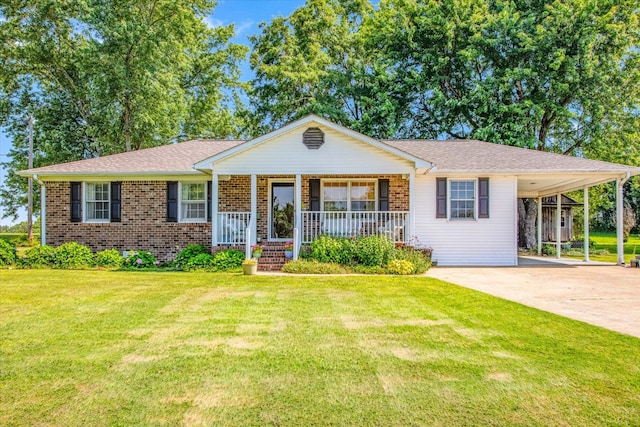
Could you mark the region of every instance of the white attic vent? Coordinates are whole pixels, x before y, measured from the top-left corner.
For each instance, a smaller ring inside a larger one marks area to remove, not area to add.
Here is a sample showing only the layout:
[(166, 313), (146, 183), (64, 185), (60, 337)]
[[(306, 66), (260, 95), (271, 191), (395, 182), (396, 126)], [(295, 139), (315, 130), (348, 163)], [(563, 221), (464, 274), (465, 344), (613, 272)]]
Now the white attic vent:
[(324, 143), (324, 134), (319, 128), (315, 127), (309, 127), (303, 134), (303, 144), (309, 149), (319, 149)]

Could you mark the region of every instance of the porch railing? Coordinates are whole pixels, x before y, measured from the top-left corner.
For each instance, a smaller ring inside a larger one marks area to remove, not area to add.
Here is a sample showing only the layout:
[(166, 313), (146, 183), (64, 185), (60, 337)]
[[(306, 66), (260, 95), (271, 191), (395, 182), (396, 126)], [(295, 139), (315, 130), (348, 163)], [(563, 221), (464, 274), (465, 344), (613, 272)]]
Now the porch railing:
[(409, 222), (409, 211), (373, 211), (351, 212), (319, 211), (308, 212), (302, 212), (301, 237), (301, 243), (308, 244), (321, 235), (326, 235), (336, 237), (353, 237), (374, 235), (387, 237), (395, 243), (405, 243), (408, 239), (407, 233)]
[(218, 212), (217, 217), (217, 243), (223, 245), (245, 245), (247, 241), (246, 230), (250, 225), (251, 216), (250, 212)]

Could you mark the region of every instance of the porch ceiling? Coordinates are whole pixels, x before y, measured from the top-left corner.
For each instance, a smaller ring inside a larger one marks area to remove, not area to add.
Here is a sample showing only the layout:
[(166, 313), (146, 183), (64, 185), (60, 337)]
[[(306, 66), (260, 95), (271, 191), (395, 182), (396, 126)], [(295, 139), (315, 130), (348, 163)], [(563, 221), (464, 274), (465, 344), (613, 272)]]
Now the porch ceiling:
[(551, 196), (560, 193), (564, 193), (578, 190), (604, 183), (615, 181), (615, 180), (624, 178), (628, 175), (619, 173), (613, 174), (594, 174), (574, 174), (556, 175), (538, 174), (518, 175), (518, 197), (531, 197), (531, 198)]

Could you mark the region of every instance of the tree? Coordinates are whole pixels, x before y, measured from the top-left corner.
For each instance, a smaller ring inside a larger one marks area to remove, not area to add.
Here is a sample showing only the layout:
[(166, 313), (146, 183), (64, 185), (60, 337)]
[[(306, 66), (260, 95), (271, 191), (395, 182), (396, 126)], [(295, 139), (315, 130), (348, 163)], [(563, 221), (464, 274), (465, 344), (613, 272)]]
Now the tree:
[(195, 137), (225, 137), (237, 135), (242, 125), (233, 114), (240, 90), (238, 62), (246, 55), (246, 47), (230, 43), (233, 27), (208, 28), (203, 18), (215, 8), (214, 0), (140, 0), (130, 1), (108, 0), (88, 0), (84, 2), (61, 2), (8, 0), (0, 8), (4, 20), (0, 24), (0, 84), (0, 111), (2, 122), (15, 142), (7, 166), (10, 173), (1, 195), (10, 216), (22, 202), (19, 197), (22, 180), (12, 173), (25, 167), (22, 160), (24, 117), (32, 112), (37, 121), (34, 143), (38, 156), (36, 166), (144, 148)]
[(368, 49), (365, 44), (367, 35), (363, 29), (367, 21), (373, 18), (373, 9), (369, 1), (363, 0), (340, 1), (336, 0), (310, 0), (288, 17), (280, 17), (262, 26), (262, 33), (251, 38), (252, 48), (251, 65), (257, 76), (252, 83), (251, 102), (255, 115), (262, 126), (253, 131), (258, 133), (273, 129), (305, 115), (313, 113), (372, 136), (383, 138), (395, 135), (402, 120), (398, 115), (398, 104), (405, 99), (396, 92), (394, 78), (379, 60), (377, 51)]

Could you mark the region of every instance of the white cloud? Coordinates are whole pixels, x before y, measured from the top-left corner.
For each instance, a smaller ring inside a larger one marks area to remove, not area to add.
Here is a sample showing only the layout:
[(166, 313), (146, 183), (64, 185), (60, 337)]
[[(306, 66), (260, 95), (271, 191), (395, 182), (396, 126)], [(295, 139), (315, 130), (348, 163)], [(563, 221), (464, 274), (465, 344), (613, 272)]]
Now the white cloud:
[(236, 35), (236, 36), (240, 36), (241, 35), (248, 30), (254, 25), (254, 21), (244, 21), (241, 23), (236, 25), (235, 29)]
[(224, 24), (221, 20), (214, 18), (210, 15), (204, 18), (204, 22), (208, 27), (213, 28), (220, 27), (224, 25)]

